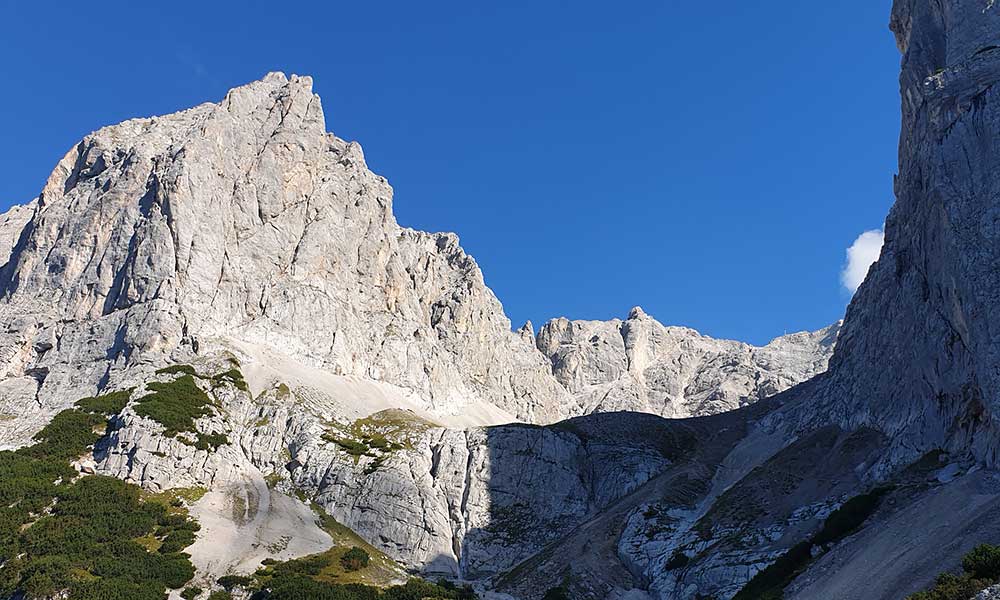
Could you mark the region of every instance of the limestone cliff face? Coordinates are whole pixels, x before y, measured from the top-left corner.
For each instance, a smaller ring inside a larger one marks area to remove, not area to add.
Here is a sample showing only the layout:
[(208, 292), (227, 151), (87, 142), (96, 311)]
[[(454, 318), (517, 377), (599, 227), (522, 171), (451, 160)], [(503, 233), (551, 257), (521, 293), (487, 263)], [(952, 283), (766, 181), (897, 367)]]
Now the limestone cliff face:
[(6, 263), (14, 247), (17, 243), (26, 224), (31, 218), (37, 205), (37, 199), (23, 205), (16, 205), (0, 216), (0, 262)]
[(831, 365), (829, 385), (824, 397), (830, 408), (816, 413), (850, 426), (871, 425), (890, 435), (899, 461), (938, 447), (959, 451), (969, 449), (992, 465), (998, 461), (1000, 405), (1000, 332), (1000, 269), (1000, 196), (1000, 57), (996, 32), (1000, 30), (1000, 8), (991, 0), (895, 1), (890, 24), (903, 55), (901, 77), (902, 116), (895, 204), (887, 220), (882, 254), (850, 305)]
[(554, 375), (572, 395), (573, 401), (565, 412), (575, 415), (617, 411), (646, 412), (672, 418), (710, 415), (738, 408), (775, 394), (825, 371), (836, 341), (839, 323), (815, 332), (804, 332), (781, 336), (762, 348), (739, 342), (712, 339), (688, 328), (664, 326), (637, 307), (630, 312), (627, 320), (589, 321), (552, 320), (542, 327), (537, 338), (537, 346), (551, 361)]
[(463, 252), (455, 235), (422, 233), (399, 227), (392, 216), (392, 191), (385, 179), (367, 170), (360, 146), (327, 133), (320, 98), (311, 92), (311, 78), (270, 74), (265, 79), (230, 91), (224, 100), (163, 117), (128, 121), (90, 134), (64, 157), (48, 180), (14, 253), (0, 272), (0, 378), (37, 380), (39, 404), (50, 411), (88, 389), (114, 382), (134, 364), (193, 354), (218, 338), (274, 347), (299, 361), (334, 373), (390, 382), (417, 391), (432, 411), (455, 414), (475, 399), (490, 403), (521, 421), (554, 421), (563, 392), (540, 354), (515, 335), (474, 260)]
[[(237, 496), (237, 502), (224, 498), (198, 502), (195, 508), (215, 530), (237, 540), (261, 535), (247, 526), (258, 522), (263, 500), (277, 497), (257, 490), (269, 488), (304, 496), (410, 570), (482, 581), (511, 568), (649, 480), (671, 464), (694, 442), (694, 433), (673, 434), (664, 420), (651, 415), (607, 415), (601, 421), (572, 421), (547, 428), (519, 423), (491, 428), (445, 429), (409, 410), (387, 409), (356, 420), (338, 418), (337, 398), (302, 386), (272, 385), (256, 394), (228, 385), (213, 384), (204, 376), (233, 368), (226, 358), (203, 358), (195, 362), (200, 384), (218, 407), (195, 423), (195, 431), (168, 437), (158, 423), (137, 414), (131, 405), (113, 419), (108, 433), (95, 448), (93, 469), (154, 490), (200, 487)], [(194, 549), (195, 562), (223, 573), (231, 569), (253, 571), (261, 559), (275, 554), (244, 544), (231, 550), (200, 546)], [(352, 455), (346, 442), (362, 443), (371, 434), (381, 435), (388, 443)], [(197, 448), (192, 442), (198, 434), (223, 435), (226, 441), (217, 448)], [(133, 383), (138, 398), (150, 381), (170, 382), (177, 374), (154, 374)], [(286, 512), (302, 503), (284, 503)], [(257, 546), (274, 546), (274, 539)]]

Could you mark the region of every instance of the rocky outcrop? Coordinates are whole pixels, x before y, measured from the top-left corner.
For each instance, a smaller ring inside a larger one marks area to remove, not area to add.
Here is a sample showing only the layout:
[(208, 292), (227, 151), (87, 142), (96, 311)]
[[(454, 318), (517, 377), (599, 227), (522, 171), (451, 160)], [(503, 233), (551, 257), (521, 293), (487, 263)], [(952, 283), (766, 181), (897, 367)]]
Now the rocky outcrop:
[(6, 263), (18, 241), (25, 226), (32, 216), (37, 206), (37, 199), (23, 205), (14, 205), (6, 212), (0, 215), (0, 263)]
[(684, 327), (665, 327), (637, 307), (632, 310), (626, 321), (571, 321), (563, 318), (550, 321), (540, 329), (536, 345), (551, 362), (554, 376), (572, 395), (573, 401), (566, 413), (585, 414), (626, 410), (652, 413), (672, 418), (708, 415), (735, 409), (775, 394), (825, 371), (836, 342), (839, 323), (815, 332), (805, 332), (782, 336), (760, 348), (739, 342), (713, 339)]

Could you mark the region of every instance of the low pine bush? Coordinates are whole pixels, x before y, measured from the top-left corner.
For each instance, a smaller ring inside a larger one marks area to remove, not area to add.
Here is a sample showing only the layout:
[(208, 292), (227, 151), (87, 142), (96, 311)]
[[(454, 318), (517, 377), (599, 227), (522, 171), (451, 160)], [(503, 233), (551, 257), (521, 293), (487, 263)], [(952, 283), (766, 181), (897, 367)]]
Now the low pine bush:
[(345, 569), (349, 571), (356, 571), (368, 566), (370, 561), (370, 555), (364, 550), (355, 546), (349, 549), (341, 558), (341, 562)]

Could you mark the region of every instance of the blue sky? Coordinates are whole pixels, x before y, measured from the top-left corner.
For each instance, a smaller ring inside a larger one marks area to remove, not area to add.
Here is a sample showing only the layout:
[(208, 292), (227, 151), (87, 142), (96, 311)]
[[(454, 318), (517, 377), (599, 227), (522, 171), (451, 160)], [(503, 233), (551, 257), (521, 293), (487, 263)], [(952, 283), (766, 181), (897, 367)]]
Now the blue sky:
[(333, 133), (363, 144), (370, 167), (393, 183), (399, 223), (421, 229), (456, 231), (517, 326), (526, 319), (623, 317), (636, 304), (665, 323), (689, 325), (707, 334), (761, 343), (782, 332), (820, 327), (842, 317), (849, 295), (839, 280), (846, 250), (863, 231), (880, 228), (891, 203), (899, 120), (897, 76), (899, 57), (887, 27), (890, 1), (710, 3), (676, 2), (416, 2), (66, 3), (62, 6), (1, 0), (0, 41), (5, 83), (0, 105), (6, 142), (0, 146), (0, 208), (35, 197), (56, 162), (83, 134), (130, 117), (165, 113), (224, 96), (226, 90), (275, 70), (313, 75)]

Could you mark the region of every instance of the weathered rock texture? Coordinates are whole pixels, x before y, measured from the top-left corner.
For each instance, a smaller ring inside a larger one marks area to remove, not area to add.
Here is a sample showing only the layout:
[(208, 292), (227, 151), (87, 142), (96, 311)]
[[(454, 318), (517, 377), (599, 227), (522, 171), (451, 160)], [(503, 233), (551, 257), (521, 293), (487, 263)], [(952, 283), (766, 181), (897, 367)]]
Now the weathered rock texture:
[(957, 451), (969, 449), (992, 465), (997, 462), (1000, 403), (1000, 332), (1000, 269), (1000, 111), (1000, 50), (996, 47), (1000, 21), (1000, 8), (991, 0), (945, 0), (938, 2), (895, 0), (890, 24), (903, 55), (901, 78), (902, 112), (898, 175), (895, 182), (896, 202), (887, 218), (882, 254), (850, 305), (831, 365), (831, 378), (824, 396), (830, 407), (815, 414), (820, 418), (833, 418), (850, 427), (871, 425), (889, 434), (898, 460), (910, 459), (937, 446)]
[[(537, 600), (548, 587), (566, 584), (573, 598), (729, 599), (760, 570), (819, 530), (825, 517), (848, 499), (887, 481), (897, 485), (857, 532), (823, 548), (786, 594), (793, 598), (895, 597), (921, 587), (994, 529), (1000, 509), (994, 468), (998, 452), (1000, 280), (1000, 112), (999, 8), (990, 0), (896, 0), (891, 23), (903, 52), (903, 123), (896, 205), (888, 219), (883, 253), (849, 308), (843, 327), (780, 338), (763, 348), (710, 340), (688, 330), (665, 327), (636, 310), (622, 323), (551, 321), (535, 338), (530, 324), (515, 333), (455, 236), (407, 231), (393, 221), (388, 184), (365, 168), (359, 147), (328, 134), (308, 78), (276, 76), (232, 91), (224, 101), (161, 118), (130, 121), (90, 135), (59, 164), (26, 222), (0, 275), (0, 426), (9, 445), (25, 439), (57, 408), (98, 388), (143, 387), (167, 361), (189, 360), (207, 374), (224, 367), (228, 351), (239, 357), (252, 387), (215, 389), (218, 410), (196, 423), (201, 433), (225, 433), (229, 441), (214, 451), (196, 449), (126, 407), (95, 451), (96, 469), (155, 488), (183, 486), (300, 491), (408, 568), (471, 578), (521, 599)], [(516, 425), (449, 430), (437, 422), (475, 413), (470, 425), (512, 418), (543, 423), (568, 415), (629, 408), (678, 417), (732, 408), (780, 392), (731, 412), (680, 421), (633, 413), (595, 414), (544, 427)], [(207, 569), (249, 569), (260, 556), (250, 550), (230, 562), (202, 560)], [(308, 523), (301, 506), (290, 505), (285, 522)], [(939, 517), (956, 526), (913, 528)], [(820, 374), (836, 337), (829, 372)]]
[(12, 251), (19, 240), (21, 233), (27, 223), (31, 218), (37, 206), (37, 199), (26, 204), (13, 206), (7, 212), (0, 215), (0, 263), (6, 263)]
[(805, 332), (782, 336), (761, 348), (739, 342), (713, 339), (684, 327), (665, 327), (637, 307), (632, 310), (626, 321), (575, 321), (556, 319), (545, 324), (537, 336), (537, 347), (550, 359), (555, 377), (572, 395), (574, 401), (567, 413), (576, 415), (616, 411), (640, 411), (673, 418), (710, 415), (737, 408), (775, 394), (825, 371), (836, 341), (839, 323), (815, 332)]
[(123, 369), (140, 362), (190, 354), (214, 338), (232, 338), (272, 346), (301, 361), (337, 374), (360, 375), (417, 390), (432, 410), (447, 415), (480, 398), (521, 420), (545, 422), (556, 419), (563, 391), (553, 378), (545, 359), (515, 335), (474, 260), (462, 251), (454, 234), (426, 234), (399, 227), (392, 216), (390, 185), (366, 168), (360, 146), (327, 134), (320, 100), (311, 90), (311, 78), (272, 74), (260, 81), (232, 90), (220, 104), (205, 104), (167, 117), (131, 120), (90, 134), (66, 155), (48, 180), (16, 251), (0, 273), (0, 377), (30, 376), (39, 381), (38, 402), (51, 411), (79, 393), (113, 381)]

